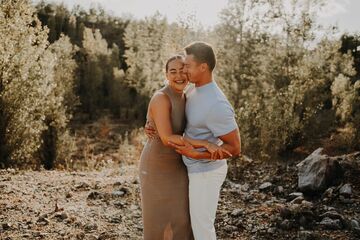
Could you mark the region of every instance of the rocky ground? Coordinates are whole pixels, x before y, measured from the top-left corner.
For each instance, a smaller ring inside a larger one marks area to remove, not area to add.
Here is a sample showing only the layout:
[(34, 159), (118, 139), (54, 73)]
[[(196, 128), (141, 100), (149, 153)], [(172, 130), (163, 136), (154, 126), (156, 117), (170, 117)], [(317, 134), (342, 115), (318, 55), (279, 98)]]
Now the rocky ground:
[[(34, 171), (0, 170), (0, 233), (1, 239), (141, 239), (142, 226), (139, 199), (139, 185), (136, 173), (136, 165), (131, 165), (119, 167), (114, 165), (97, 171), (76, 172), (56, 171)], [(299, 193), (295, 193), (297, 182), (294, 166), (279, 164), (268, 164), (253, 162), (244, 162), (242, 175), (238, 182), (227, 180), (223, 186), (216, 224), (217, 232), (219, 239), (359, 239), (360, 204), (356, 179), (347, 179), (352, 187), (351, 196), (344, 197), (338, 193), (340, 185), (329, 189), (326, 194), (309, 198)]]
[[(114, 134), (111, 124), (103, 123), (85, 126), (90, 130), (77, 133), (80, 148), (77, 158), (88, 158), (88, 163), (83, 167), (76, 170), (28, 171), (10, 169), (0, 170), (0, 239), (141, 239), (142, 226), (139, 193), (139, 182), (137, 176), (137, 161), (143, 137), (133, 136), (129, 141)], [(302, 160), (289, 157), (286, 161), (270, 162), (260, 162), (245, 157), (237, 162), (236, 173), (233, 164), (222, 190), (216, 221), (218, 239), (301, 239), (305, 240), (316, 239), (360, 239), (360, 153), (332, 158), (339, 162), (344, 174), (332, 176), (327, 169), (325, 175), (332, 180), (325, 189), (311, 194), (300, 192), (298, 181), (298, 169), (295, 165)], [(92, 133), (85, 137), (86, 133)]]

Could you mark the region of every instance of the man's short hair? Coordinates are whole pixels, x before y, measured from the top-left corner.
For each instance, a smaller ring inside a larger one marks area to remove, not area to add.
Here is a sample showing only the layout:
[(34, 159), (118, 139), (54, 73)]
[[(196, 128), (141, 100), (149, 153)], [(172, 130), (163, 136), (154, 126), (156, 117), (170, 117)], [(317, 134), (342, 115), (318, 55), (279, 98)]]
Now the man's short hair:
[(208, 66), (210, 71), (212, 71), (215, 67), (216, 63), (216, 59), (215, 54), (211, 45), (207, 43), (198, 41), (197, 41), (190, 44), (185, 47), (185, 53), (188, 55), (193, 55), (195, 60), (200, 63), (206, 63)]

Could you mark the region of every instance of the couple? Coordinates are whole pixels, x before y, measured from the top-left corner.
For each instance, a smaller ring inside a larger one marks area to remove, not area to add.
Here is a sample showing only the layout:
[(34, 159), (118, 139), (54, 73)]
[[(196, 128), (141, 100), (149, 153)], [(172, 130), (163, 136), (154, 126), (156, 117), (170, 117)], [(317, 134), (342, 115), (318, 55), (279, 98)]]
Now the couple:
[[(212, 72), (216, 63), (214, 51), (209, 44), (202, 42), (195, 42), (185, 47), (185, 57), (178, 55), (168, 59), (165, 67), (168, 84), (153, 95), (148, 107), (146, 132), (149, 137), (141, 154), (139, 171), (141, 188), (141, 197), (145, 240), (186, 240), (190, 239), (203, 240), (211, 240), (216, 239), (214, 224), (221, 185), (224, 181), (227, 173), (227, 165), (226, 158), (240, 155), (240, 136), (233, 109), (223, 93), (213, 80)], [(195, 84), (184, 91), (189, 81)]]

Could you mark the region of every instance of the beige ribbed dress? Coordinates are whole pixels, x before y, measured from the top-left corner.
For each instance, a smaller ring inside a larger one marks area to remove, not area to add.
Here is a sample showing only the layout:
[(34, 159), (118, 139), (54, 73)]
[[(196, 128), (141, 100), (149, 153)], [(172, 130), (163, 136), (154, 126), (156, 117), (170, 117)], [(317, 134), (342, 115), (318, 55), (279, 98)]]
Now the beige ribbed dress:
[[(141, 187), (141, 198), (144, 232), (144, 240), (188, 240), (193, 238), (190, 221), (188, 201), (188, 178), (186, 168), (182, 160), (181, 156), (169, 147), (164, 146), (159, 137), (153, 139), (149, 139), (145, 145), (141, 155), (139, 171)], [(171, 102), (171, 121), (173, 133), (182, 135), (185, 127), (185, 97), (173, 91), (168, 85), (158, 91), (164, 92), (169, 98)], [(148, 114), (148, 120), (156, 130), (155, 124)]]

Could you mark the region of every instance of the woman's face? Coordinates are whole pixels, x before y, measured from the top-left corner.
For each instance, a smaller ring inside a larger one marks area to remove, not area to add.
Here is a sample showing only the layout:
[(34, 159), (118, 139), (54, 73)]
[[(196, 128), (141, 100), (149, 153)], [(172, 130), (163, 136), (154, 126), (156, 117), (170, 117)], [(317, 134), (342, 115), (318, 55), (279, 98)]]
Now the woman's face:
[(183, 71), (184, 65), (184, 61), (181, 59), (175, 59), (168, 63), (168, 71), (166, 72), (166, 76), (168, 81), (171, 88), (177, 92), (181, 93), (187, 85), (188, 84), (188, 80), (186, 74), (185, 75)]

